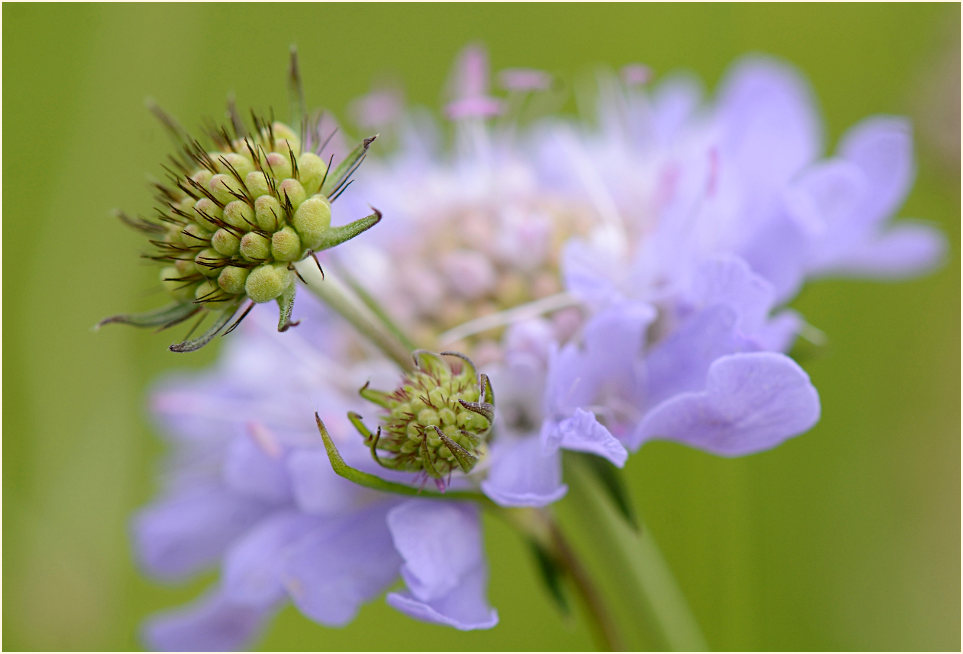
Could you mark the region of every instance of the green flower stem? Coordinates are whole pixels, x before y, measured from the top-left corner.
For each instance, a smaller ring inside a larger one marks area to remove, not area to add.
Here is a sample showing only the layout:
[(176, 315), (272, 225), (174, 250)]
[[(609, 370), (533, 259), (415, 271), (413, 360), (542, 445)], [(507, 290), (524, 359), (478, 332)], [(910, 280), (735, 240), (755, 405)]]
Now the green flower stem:
[(504, 519), (516, 529), (535, 542), (553, 558), (555, 564), (565, 573), (577, 595), (596, 643), (597, 649), (605, 651), (625, 651), (611, 612), (605, 604), (605, 600), (588, 571), (565, 536), (551, 512), (545, 508), (506, 508), (498, 507), (495, 514)]
[(629, 592), (622, 600), (647, 612), (665, 647), (671, 651), (707, 651), (707, 645), (699, 627), (682, 593), (651, 535), (641, 524), (636, 532), (612, 505), (598, 478), (574, 457), (566, 460), (571, 501), (586, 533), (592, 533), (592, 542), (598, 544), (611, 569), (618, 570), (622, 584)]
[(391, 318), (378, 302), (357, 279), (342, 267), (338, 266), (337, 271), (338, 275), (355, 294), (362, 303), (382, 322), (383, 326), (405, 346), (412, 351), (418, 348), (398, 325)]
[(384, 328), (370, 311), (351, 297), (346, 286), (331, 274), (323, 275), (310, 258), (295, 264), (297, 271), (305, 282), (308, 289), (344, 318), (368, 340), (406, 371), (413, 370), (414, 364), (410, 350), (395, 336)]

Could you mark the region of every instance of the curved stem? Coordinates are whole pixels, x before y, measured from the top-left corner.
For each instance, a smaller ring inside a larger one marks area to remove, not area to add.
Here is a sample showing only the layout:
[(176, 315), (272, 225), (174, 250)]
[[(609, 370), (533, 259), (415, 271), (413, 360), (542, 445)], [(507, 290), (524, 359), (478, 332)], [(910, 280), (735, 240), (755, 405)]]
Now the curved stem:
[(344, 318), (368, 340), (406, 371), (412, 370), (414, 366), (410, 350), (394, 335), (383, 328), (369, 310), (350, 297), (344, 285), (332, 275), (323, 276), (312, 260), (300, 261), (296, 266), (298, 272), (304, 280), (307, 287), (311, 292)]
[(568, 468), (571, 496), (577, 505), (576, 513), (585, 523), (582, 527), (592, 534), (594, 543), (599, 543), (610, 569), (619, 571), (622, 587), (629, 591), (626, 600), (646, 611), (666, 648), (672, 651), (707, 651), (707, 644), (682, 592), (649, 532), (640, 525), (638, 530), (632, 528), (613, 507), (600, 483), (593, 474), (573, 458)]
[(549, 555), (557, 566), (566, 574), (576, 593), (586, 615), (588, 624), (598, 649), (604, 651), (625, 651), (623, 643), (610, 611), (603, 596), (589, 572), (559, 526), (553, 515), (545, 508), (536, 509), (526, 508), (511, 509), (499, 507), (495, 512), (531, 539)]

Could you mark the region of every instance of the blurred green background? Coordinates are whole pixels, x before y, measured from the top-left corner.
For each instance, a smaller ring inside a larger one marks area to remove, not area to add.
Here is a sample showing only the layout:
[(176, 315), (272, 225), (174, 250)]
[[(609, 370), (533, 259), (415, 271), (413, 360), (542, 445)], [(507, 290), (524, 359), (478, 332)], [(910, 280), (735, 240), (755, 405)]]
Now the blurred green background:
[[(139, 264), (140, 238), (109, 216), (113, 207), (149, 211), (146, 174), (158, 174), (168, 141), (143, 106), (148, 95), (194, 128), (201, 117), (220, 113), (227, 91), (235, 90), (242, 105), (287, 107), (283, 75), (290, 43), (299, 44), (308, 98), (343, 115), (349, 101), (390, 72), (403, 82), (410, 100), (435, 107), (454, 55), (470, 40), (488, 44), (494, 67), (534, 66), (567, 76), (641, 60), (658, 72), (691, 68), (712, 88), (730, 61), (749, 50), (776, 54), (799, 66), (813, 82), (833, 145), (845, 128), (870, 113), (909, 114), (918, 127), (919, 180), (901, 215), (925, 218), (942, 225), (950, 243), (949, 261), (936, 275), (900, 284), (841, 281), (812, 283), (794, 304), (830, 341), (803, 361), (822, 395), (824, 418), (812, 432), (769, 453), (728, 461), (667, 444), (648, 445), (627, 467), (635, 500), (677, 575), (714, 649), (958, 649), (960, 645), (959, 197), (959, 5), (951, 5), (189, 5), (7, 5), (3, 7), (4, 96), (3, 438), (3, 644), (5, 649), (137, 649), (136, 626), (146, 614), (193, 597), (208, 579), (186, 588), (166, 588), (146, 581), (136, 571), (129, 548), (127, 517), (153, 495), (153, 469), (162, 448), (145, 420), (145, 388), (162, 370), (209, 365), (217, 348), (189, 356), (167, 353), (170, 337), (116, 326), (94, 334), (90, 327), (105, 315), (150, 305), (156, 269)], [(376, 600), (346, 629), (324, 629), (286, 608), (259, 644), (270, 649), (450, 650), (585, 649), (592, 646), (583, 623), (559, 618), (539, 587), (526, 550), (508, 529), (490, 520), (485, 536), (492, 566), (490, 598), (502, 616), (494, 631), (467, 634), (410, 621)]]

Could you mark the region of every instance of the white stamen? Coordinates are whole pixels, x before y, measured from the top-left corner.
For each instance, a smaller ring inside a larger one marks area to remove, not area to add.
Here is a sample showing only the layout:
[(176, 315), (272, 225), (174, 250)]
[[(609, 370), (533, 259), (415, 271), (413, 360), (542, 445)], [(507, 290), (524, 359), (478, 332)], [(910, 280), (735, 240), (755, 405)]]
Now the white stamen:
[(580, 304), (579, 300), (565, 292), (553, 295), (503, 311), (489, 314), (462, 324), (441, 334), (438, 339), (443, 346), (455, 342), (472, 335), (532, 318), (555, 311)]

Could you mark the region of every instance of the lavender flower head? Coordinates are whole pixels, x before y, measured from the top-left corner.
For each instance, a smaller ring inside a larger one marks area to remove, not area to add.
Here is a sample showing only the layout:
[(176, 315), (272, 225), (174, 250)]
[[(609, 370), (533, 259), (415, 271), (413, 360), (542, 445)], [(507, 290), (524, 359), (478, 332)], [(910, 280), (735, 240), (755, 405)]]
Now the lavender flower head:
[[(178, 580), (219, 565), (220, 581), (193, 606), (155, 617), (145, 627), (146, 642), (159, 649), (233, 649), (248, 644), (271, 614), (287, 601), (324, 626), (347, 624), (361, 605), (388, 591), (388, 604), (413, 617), (462, 629), (491, 628), (498, 618), (486, 599), (487, 570), (478, 515), (481, 507), (543, 507), (563, 497), (562, 450), (588, 452), (619, 466), (646, 441), (665, 438), (727, 457), (768, 449), (811, 428), (819, 418), (819, 399), (805, 372), (786, 354), (805, 323), (785, 305), (808, 278), (832, 274), (896, 277), (923, 272), (939, 260), (944, 242), (932, 229), (911, 222), (887, 225), (913, 181), (909, 126), (897, 118), (871, 118), (846, 134), (835, 156), (822, 159), (819, 122), (806, 83), (789, 67), (767, 59), (747, 58), (733, 66), (714, 101), (703, 101), (697, 82), (680, 75), (651, 86), (652, 71), (633, 65), (620, 75), (600, 76), (596, 120), (521, 119), (520, 108), (551, 102), (552, 78), (542, 72), (514, 68), (499, 77), (503, 93), (491, 90), (485, 52), (469, 47), (457, 63), (445, 125), (405, 107), (396, 90), (380, 90), (355, 104), (360, 125), (379, 130), (390, 152), (369, 160), (342, 202), (350, 214), (370, 202), (382, 210), (384, 222), (322, 258), (327, 284), (341, 284), (364, 295), (421, 349), (466, 353), (473, 368), (437, 368), (427, 381), (445, 389), (444, 419), (434, 405), (411, 409), (417, 375), (400, 378), (398, 369), (327, 305), (307, 299), (298, 305), (301, 328), (272, 334), (271, 316), (257, 307), (229, 340), (219, 365), (207, 374), (169, 378), (153, 395), (153, 411), (173, 443), (162, 496), (135, 519), (135, 538), (142, 565), (158, 579)], [(360, 486), (336, 475), (315, 423), (315, 411), (348, 467), (418, 493), (410, 496)], [(490, 397), (492, 411), (459, 412)]]

